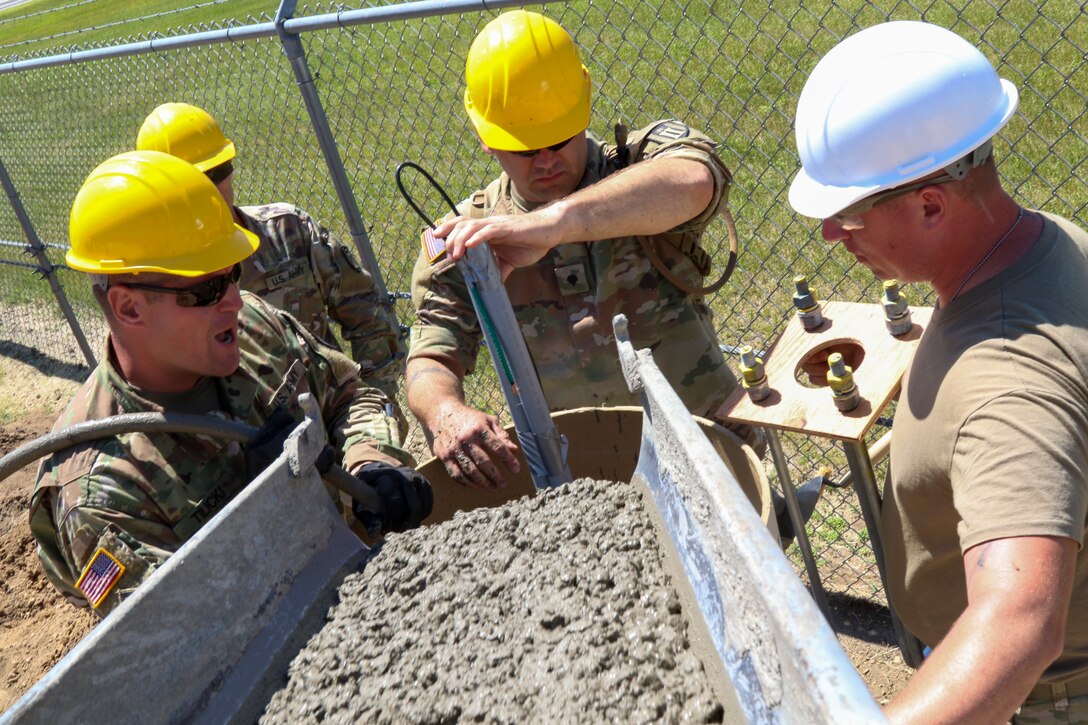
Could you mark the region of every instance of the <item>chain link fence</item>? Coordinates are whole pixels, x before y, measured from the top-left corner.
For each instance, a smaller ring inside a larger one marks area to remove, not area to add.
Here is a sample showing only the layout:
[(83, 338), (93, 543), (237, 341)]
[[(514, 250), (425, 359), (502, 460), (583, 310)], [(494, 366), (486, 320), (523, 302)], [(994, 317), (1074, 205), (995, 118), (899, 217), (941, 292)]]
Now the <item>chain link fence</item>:
[[(1088, 14), (1077, 2), (873, 2), (850, 0), (785, 7), (777, 3), (692, 0), (592, 0), (539, 6), (575, 36), (594, 82), (594, 111), (590, 130), (607, 141), (617, 119), (636, 129), (661, 118), (676, 117), (720, 140), (722, 156), (735, 174), (730, 203), (743, 246), (737, 271), (728, 285), (710, 299), (722, 343), (767, 349), (791, 316), (792, 276), (805, 273), (821, 298), (876, 302), (880, 284), (843, 249), (823, 244), (817, 222), (794, 215), (785, 199), (789, 183), (799, 166), (792, 135), (792, 116), (805, 78), (820, 57), (850, 32), (891, 19), (921, 19), (948, 27), (977, 45), (1021, 91), (1021, 108), (995, 144), (1004, 181), (1024, 205), (1083, 220), (1088, 199), (1088, 142), (1086, 138)], [(69, 205), (86, 174), (103, 159), (131, 148), (144, 117), (163, 101), (185, 101), (207, 108), (237, 145), (235, 187), (239, 204), (291, 201), (306, 209), (344, 240), (352, 238), (290, 64), (274, 31), (262, 37), (136, 53), (85, 62), (22, 68), (59, 52), (56, 48), (0, 60), (0, 156), (55, 269), (49, 270), (24, 253), (28, 241), (10, 203), (0, 203), (0, 352), (75, 369), (86, 363), (42, 276), (56, 273), (96, 356), (102, 353), (103, 327), (85, 282), (63, 266)], [(429, 170), (456, 200), (465, 197), (501, 171), (480, 149), (461, 105), (465, 53), (478, 30), (501, 10), (457, 7), (450, 12), (422, 3), (409, 7), (411, 17), (396, 17), (398, 6), (375, 7), (365, 24), (336, 23), (301, 34), (305, 55), (377, 259), (401, 324), (411, 324), (414, 310), (404, 298), (418, 251), (420, 222), (397, 192), (393, 171), (400, 161), (413, 160)], [(812, 519), (813, 545), (825, 585), (831, 591), (880, 602), (884, 597), (854, 493), (830, 489)], [(794, 481), (804, 481), (828, 465), (834, 478), (846, 473), (842, 452), (826, 440), (787, 435), (784, 440)], [(470, 403), (497, 414), (505, 406), (496, 380), (479, 373), (467, 382)], [(172, 38), (272, 23), (274, 8), (264, 15), (175, 28), (161, 36)], [(350, 14), (350, 6), (317, 4), (297, 7), (296, 19)], [(728, 252), (724, 222), (711, 229), (709, 248), (720, 271)], [(417, 197), (437, 218), (446, 207), (420, 184)], [(932, 302), (930, 289), (906, 288), (912, 303)], [(150, 35), (95, 44), (99, 47), (151, 41)]]

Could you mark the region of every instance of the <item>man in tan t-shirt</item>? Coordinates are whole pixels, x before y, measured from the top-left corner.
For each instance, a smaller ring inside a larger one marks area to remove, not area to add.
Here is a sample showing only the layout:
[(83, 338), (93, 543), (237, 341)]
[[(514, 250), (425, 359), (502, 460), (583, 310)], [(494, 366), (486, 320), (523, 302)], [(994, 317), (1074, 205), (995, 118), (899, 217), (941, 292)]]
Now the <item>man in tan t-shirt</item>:
[(889, 599), (907, 627), (932, 650), (920, 670), (885, 710), (891, 722), (1088, 723), (1088, 557), (1083, 552), (1088, 502), (1088, 235), (1066, 219), (1021, 208), (1001, 186), (992, 155), (992, 139), (1016, 111), (1017, 92), (973, 45), (945, 29), (919, 22), (890, 22), (870, 28), (844, 40), (821, 60), (807, 81), (798, 104), (795, 132), (803, 167), (790, 188), (790, 202), (799, 213), (822, 219), (824, 239), (840, 243), (880, 278), (932, 284), (939, 302), (905, 379), (895, 421), (890, 482), (882, 510)]

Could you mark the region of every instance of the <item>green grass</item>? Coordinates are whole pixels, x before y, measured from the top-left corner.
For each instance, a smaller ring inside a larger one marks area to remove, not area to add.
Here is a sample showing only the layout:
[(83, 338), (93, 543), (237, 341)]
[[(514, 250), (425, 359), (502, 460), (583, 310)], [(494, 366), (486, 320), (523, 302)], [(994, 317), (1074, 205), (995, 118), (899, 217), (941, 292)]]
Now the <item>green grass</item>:
[(178, 29), (200, 25), (219, 25), (224, 18), (236, 18), (239, 24), (268, 21), (274, 14), (277, 4), (268, 0), (233, 0), (229, 2), (206, 0), (96, 0), (81, 3), (77, 0), (35, 0), (0, 12), (0, 54), (40, 55), (52, 50), (74, 45), (87, 45), (114, 41), (123, 36), (135, 41), (147, 34), (178, 34)]

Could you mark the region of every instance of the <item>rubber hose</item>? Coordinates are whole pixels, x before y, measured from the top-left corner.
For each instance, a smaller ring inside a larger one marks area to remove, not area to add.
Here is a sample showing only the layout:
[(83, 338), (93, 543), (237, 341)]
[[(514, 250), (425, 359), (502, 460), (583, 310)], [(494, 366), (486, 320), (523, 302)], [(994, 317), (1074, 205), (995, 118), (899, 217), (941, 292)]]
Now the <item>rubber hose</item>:
[[(177, 433), (206, 435), (246, 443), (252, 441), (258, 433), (258, 428), (241, 422), (226, 420), (216, 416), (173, 413), (144, 412), (119, 415), (104, 419), (83, 422), (41, 437), (21, 446), (0, 458), (0, 481), (32, 462), (49, 454), (90, 441), (114, 436), (123, 433)], [(384, 515), (384, 504), (373, 488), (338, 466), (332, 465), (322, 478), (352, 497), (365, 509), (379, 516)]]

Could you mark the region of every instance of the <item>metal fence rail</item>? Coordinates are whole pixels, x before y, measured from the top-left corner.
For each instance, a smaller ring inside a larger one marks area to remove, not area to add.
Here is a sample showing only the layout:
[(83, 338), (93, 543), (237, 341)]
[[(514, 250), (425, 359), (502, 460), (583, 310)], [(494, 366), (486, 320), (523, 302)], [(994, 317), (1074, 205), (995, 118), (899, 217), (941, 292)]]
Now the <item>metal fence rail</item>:
[[(432, 2), (375, 6), (304, 5), (284, 14), (278, 27), (272, 6), (262, 17), (170, 29), (155, 37), (123, 37), (106, 44), (43, 51), (0, 59), (0, 155), (53, 266), (49, 271), (19, 250), (25, 237), (11, 204), (0, 202), (0, 239), (18, 243), (0, 246), (0, 342), (5, 350), (27, 349), (70, 365), (85, 360), (46, 285), (27, 268), (58, 278), (95, 353), (101, 349), (102, 326), (86, 284), (61, 265), (70, 204), (84, 177), (99, 161), (132, 147), (143, 117), (163, 101), (186, 101), (208, 108), (237, 146), (235, 186), (240, 204), (290, 201), (310, 211), (340, 238), (369, 244), (402, 324), (410, 324), (413, 312), (405, 298), (419, 243), (419, 224), (397, 193), (392, 170), (404, 159), (424, 165), (455, 197), (463, 197), (498, 174), (499, 168), (481, 152), (461, 105), (465, 56), (475, 32), (511, 2)], [(880, 286), (845, 250), (824, 245), (816, 223), (793, 214), (785, 200), (789, 182), (799, 165), (792, 137), (792, 114), (808, 71), (837, 41), (860, 28), (890, 19), (920, 19), (942, 24), (974, 42), (1022, 92), (1021, 109), (996, 143), (1001, 173), (1025, 205), (1083, 220), (1088, 201), (1088, 139), (1083, 131), (1088, 103), (1088, 14), (1078, 3), (1050, 1), (1019, 5), (994, 1), (884, 2), (849, 0), (791, 6), (748, 0), (582, 0), (538, 6), (574, 34), (594, 82), (594, 110), (590, 130), (606, 140), (621, 117), (634, 129), (666, 117), (677, 117), (721, 141), (722, 156), (735, 174), (730, 203), (743, 246), (737, 272), (727, 286), (709, 299), (723, 343), (767, 348), (791, 314), (792, 275), (806, 273), (819, 296), (850, 301), (878, 300)], [(816, 512), (814, 546), (828, 590), (879, 600), (882, 596), (861, 516), (851, 496), (829, 492)], [(329, 148), (319, 140), (292, 61), (285, 57), (281, 33), (297, 37), (343, 171), (328, 171)], [(804, 481), (829, 461), (836, 476), (846, 470), (840, 454), (821, 440), (786, 437), (792, 477)], [(468, 380), (469, 401), (489, 411), (503, 407), (497, 381), (481, 373)], [(725, 263), (725, 222), (711, 229), (710, 250), (718, 265)], [(929, 300), (929, 289), (906, 289), (913, 303)], [(358, 229), (349, 220), (351, 202), (362, 212)], [(429, 199), (436, 217), (444, 210), (438, 199)]]

